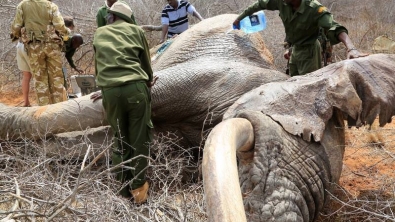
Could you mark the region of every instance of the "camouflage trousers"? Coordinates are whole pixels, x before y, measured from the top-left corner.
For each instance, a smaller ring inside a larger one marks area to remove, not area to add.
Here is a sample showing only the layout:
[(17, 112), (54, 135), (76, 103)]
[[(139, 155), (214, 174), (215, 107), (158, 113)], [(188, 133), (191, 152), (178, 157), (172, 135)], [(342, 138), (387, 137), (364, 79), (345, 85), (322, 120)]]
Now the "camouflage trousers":
[(65, 90), (64, 85), (64, 79), (62, 69), (62, 57), (61, 50), (60, 46), (56, 43), (46, 42), (48, 43), (35, 42), (37, 43), (30, 43), (27, 48), (30, 61), (31, 72), (33, 77), (35, 80), (35, 88), (37, 97), (38, 105), (41, 106), (61, 102), (67, 99)]

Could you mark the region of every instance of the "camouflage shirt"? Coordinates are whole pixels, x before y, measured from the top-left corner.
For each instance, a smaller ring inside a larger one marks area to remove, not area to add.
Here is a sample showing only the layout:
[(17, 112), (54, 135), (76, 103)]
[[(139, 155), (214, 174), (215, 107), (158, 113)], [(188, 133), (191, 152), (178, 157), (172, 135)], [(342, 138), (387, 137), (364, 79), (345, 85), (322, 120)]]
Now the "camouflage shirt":
[(292, 7), (284, 2), (283, 0), (258, 0), (258, 1), (246, 9), (243, 13), (238, 16), (238, 20), (240, 20), (247, 16), (263, 9), (274, 10), (279, 10), (279, 15), (285, 27), (286, 37), (288, 42), (295, 45), (300, 45), (313, 44), (318, 39), (320, 27), (324, 29), (328, 38), (332, 45), (339, 43), (338, 35), (342, 32), (348, 32), (346, 28), (342, 26), (334, 20), (332, 14), (316, 0), (301, 0), (301, 6), (295, 11), (293, 11)]
[(70, 34), (70, 30), (65, 27), (63, 19), (58, 9), (57, 5), (47, 0), (24, 0), (18, 4), (15, 17), (11, 25), (11, 35), (13, 38), (17, 38), (21, 37), (21, 28), (25, 26), (26, 32), (26, 37), (30, 41), (34, 40), (43, 41), (61, 41), (60, 37), (54, 32), (56, 31), (67, 39), (68, 35)]

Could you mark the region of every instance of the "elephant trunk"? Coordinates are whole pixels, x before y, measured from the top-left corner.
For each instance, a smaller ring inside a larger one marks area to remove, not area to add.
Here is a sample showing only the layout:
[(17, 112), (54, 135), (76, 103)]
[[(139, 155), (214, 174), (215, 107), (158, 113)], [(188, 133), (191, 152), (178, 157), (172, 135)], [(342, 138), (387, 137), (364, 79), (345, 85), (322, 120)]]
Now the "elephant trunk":
[[(231, 118), (216, 126), (211, 132), (205, 144), (203, 160), (203, 174), (205, 194), (209, 221), (287, 221), (291, 222), (302, 221), (314, 221), (317, 217), (325, 202), (325, 190), (329, 189), (332, 180), (330, 159), (324, 146), (316, 142), (308, 142), (299, 137), (288, 133), (279, 124), (269, 117), (259, 112), (247, 111), (238, 114), (236, 119)], [(238, 158), (236, 163), (236, 153)]]
[(105, 118), (105, 113), (100, 101), (93, 102), (88, 95), (83, 97), (51, 105), (44, 106), (24, 107), (11, 107), (0, 103), (0, 140), (11, 140), (23, 138), (26, 139), (43, 139), (55, 134), (66, 132), (86, 130), (85, 129), (97, 127), (107, 124)]
[(207, 207), (208, 216), (211, 221), (236, 221), (240, 222), (247, 221), (243, 204), (239, 180), (236, 158), (236, 152), (242, 152), (252, 149), (254, 141), (254, 134), (252, 125), (248, 120), (240, 118), (234, 118), (223, 122), (217, 125), (211, 132), (206, 142), (203, 157), (203, 173), (205, 196)]

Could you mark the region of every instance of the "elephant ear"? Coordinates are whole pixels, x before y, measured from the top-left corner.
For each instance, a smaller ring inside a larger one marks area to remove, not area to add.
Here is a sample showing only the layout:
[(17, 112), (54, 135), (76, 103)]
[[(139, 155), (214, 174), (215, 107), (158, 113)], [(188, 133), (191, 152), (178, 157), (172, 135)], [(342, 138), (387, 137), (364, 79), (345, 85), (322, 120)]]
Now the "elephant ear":
[(320, 141), (327, 123), (333, 114), (334, 107), (341, 110), (348, 121), (348, 126), (360, 126), (364, 124), (372, 124), (378, 114), (381, 127), (390, 122), (395, 112), (395, 55), (377, 54), (361, 58), (339, 62), (323, 68), (307, 75), (294, 77), (284, 82), (268, 83), (245, 94), (231, 106), (225, 114), (224, 119), (233, 117), (243, 110), (253, 110), (262, 112), (281, 124), (285, 130), (294, 135), (298, 135), (309, 142), (313, 136), (314, 141)]

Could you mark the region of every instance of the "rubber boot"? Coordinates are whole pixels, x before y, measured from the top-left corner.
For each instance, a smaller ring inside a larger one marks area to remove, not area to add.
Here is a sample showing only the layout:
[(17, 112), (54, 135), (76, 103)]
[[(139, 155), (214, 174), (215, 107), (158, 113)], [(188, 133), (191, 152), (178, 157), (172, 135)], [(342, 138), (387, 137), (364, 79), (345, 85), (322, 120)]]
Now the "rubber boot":
[(148, 182), (144, 182), (146, 183), (142, 186), (136, 189), (130, 191), (134, 199), (134, 201), (136, 204), (140, 204), (146, 202), (147, 198), (148, 198), (148, 194), (149, 186)]

